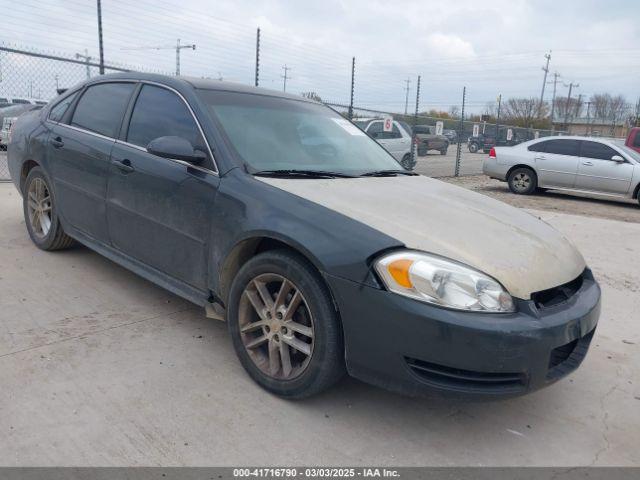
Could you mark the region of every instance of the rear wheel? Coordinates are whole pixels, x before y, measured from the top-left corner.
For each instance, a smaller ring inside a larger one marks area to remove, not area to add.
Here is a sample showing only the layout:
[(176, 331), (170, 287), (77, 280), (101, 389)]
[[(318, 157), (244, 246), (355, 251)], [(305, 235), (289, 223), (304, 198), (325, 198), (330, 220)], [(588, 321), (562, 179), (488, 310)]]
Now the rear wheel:
[(74, 240), (65, 233), (60, 223), (53, 194), (51, 190), (49, 181), (40, 167), (34, 167), (29, 173), (25, 182), (23, 200), (23, 206), (24, 216), (30, 238), (38, 248), (49, 251), (68, 248), (74, 244)]
[(514, 169), (508, 176), (508, 184), (511, 191), (516, 194), (528, 195), (533, 193), (537, 187), (537, 177), (534, 171), (528, 168), (523, 167)]
[(639, 205), (640, 203), (640, 189), (639, 187), (637, 194), (637, 198)]
[(254, 381), (267, 390), (281, 396), (291, 398), (304, 398), (318, 393), (335, 383), (344, 373), (344, 356), (341, 330), (329, 291), (320, 276), (302, 257), (284, 250), (261, 253), (250, 260), (241, 268), (233, 282), (229, 297), (228, 313), (229, 327), (234, 347), (243, 366)]
[(477, 153), (479, 149), (479, 145), (477, 143), (473, 142), (469, 144), (468, 148), (471, 154), (472, 153)]

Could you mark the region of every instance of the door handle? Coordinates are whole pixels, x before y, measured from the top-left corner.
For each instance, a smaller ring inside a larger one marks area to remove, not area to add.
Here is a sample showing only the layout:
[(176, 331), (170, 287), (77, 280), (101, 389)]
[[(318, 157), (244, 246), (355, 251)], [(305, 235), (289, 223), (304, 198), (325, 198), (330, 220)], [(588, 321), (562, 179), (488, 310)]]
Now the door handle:
[(593, 166), (593, 163), (589, 161), (586, 161), (582, 163), (584, 166)]
[(50, 144), (55, 148), (60, 148), (64, 146), (64, 142), (62, 140), (60, 136), (58, 136), (58, 137), (50, 139)]
[(546, 160), (546, 157), (542, 155), (539, 155), (533, 158), (536, 160)]
[(124, 173), (130, 173), (134, 171), (135, 171), (135, 169), (132, 165), (129, 159), (125, 159), (121, 160), (112, 160), (111, 163)]

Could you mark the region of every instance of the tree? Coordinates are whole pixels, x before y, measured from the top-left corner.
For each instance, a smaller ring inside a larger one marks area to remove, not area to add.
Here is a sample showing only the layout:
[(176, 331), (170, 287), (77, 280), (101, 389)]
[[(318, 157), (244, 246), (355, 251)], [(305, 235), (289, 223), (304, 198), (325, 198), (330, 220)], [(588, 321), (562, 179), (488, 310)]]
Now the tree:
[(510, 98), (503, 102), (501, 115), (507, 123), (517, 126), (524, 127), (530, 127), (545, 121), (547, 120), (540, 120), (539, 117), (547, 117), (548, 106), (545, 102), (540, 106), (538, 98), (531, 97), (529, 98)]
[(460, 116), (460, 107), (459, 107), (456, 105), (452, 105), (449, 109), (448, 113), (451, 118), (459, 118)]
[(610, 123), (611, 127), (611, 134), (614, 133), (616, 124), (619, 124), (630, 112), (631, 108), (623, 95), (619, 95), (613, 96), (608, 93), (599, 93), (591, 96), (590, 101), (594, 120), (599, 121), (604, 124)]

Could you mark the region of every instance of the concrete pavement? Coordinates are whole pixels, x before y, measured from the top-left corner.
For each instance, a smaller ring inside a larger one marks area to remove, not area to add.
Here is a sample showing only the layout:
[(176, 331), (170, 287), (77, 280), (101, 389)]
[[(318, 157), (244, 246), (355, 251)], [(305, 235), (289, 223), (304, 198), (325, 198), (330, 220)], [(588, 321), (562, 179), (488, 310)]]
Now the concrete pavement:
[(535, 212), (575, 241), (601, 281), (604, 293), (603, 314), (591, 350), (582, 367), (568, 379), (526, 397), (491, 403), (457, 403), (401, 397), (347, 378), (329, 392), (301, 403), (281, 400), (264, 392), (249, 379), (236, 359), (224, 323), (206, 319), (202, 311), (81, 246), (65, 252), (45, 253), (31, 245), (22, 218), (21, 198), (11, 184), (0, 184), (0, 464), (97, 466), (132, 465), (474, 465), (640, 465), (640, 321), (640, 225), (546, 212)]

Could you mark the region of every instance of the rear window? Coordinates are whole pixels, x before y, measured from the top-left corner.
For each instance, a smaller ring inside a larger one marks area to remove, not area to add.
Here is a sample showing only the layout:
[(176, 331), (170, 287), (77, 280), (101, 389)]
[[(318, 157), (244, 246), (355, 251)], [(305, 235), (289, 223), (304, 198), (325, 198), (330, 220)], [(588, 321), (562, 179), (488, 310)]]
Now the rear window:
[(75, 110), (71, 124), (108, 137), (116, 137), (132, 92), (135, 86), (133, 83), (106, 83), (92, 86), (87, 89), (80, 99)]
[(559, 140), (550, 140), (546, 142), (546, 153), (557, 154), (562, 155), (577, 156), (578, 152), (579, 140)]

